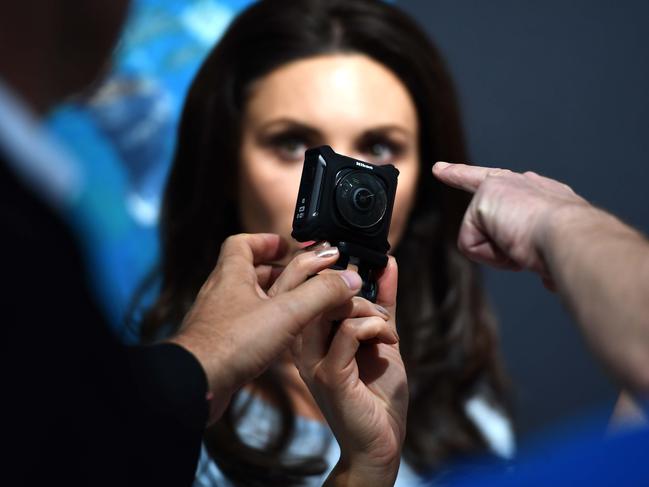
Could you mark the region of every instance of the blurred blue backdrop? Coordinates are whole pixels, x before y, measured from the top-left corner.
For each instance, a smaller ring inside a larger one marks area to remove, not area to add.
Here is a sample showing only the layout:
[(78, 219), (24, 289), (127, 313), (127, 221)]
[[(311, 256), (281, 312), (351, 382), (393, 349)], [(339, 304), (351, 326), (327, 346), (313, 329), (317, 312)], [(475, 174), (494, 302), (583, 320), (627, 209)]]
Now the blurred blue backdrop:
[(79, 159), (88, 162), (82, 193), (66, 211), (74, 227), (81, 235), (96, 291), (115, 330), (128, 342), (136, 338), (130, 329), (124, 328), (124, 320), (134, 293), (143, 279), (154, 267), (158, 258), (157, 221), (161, 193), (174, 148), (175, 135), (184, 96), (199, 65), (237, 12), (248, 4), (251, 0), (135, 0), (130, 15), (107, 78), (89, 100), (72, 102), (61, 107), (50, 116), (48, 124), (64, 140)]

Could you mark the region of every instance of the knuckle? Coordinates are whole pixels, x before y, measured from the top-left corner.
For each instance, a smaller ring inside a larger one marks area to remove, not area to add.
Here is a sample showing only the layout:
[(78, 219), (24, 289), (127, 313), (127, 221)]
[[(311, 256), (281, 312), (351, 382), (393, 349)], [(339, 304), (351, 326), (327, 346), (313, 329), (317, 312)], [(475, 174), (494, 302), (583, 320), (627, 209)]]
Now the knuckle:
[(512, 173), (511, 172), (511, 171), (507, 169), (497, 168), (492, 170), (488, 173), (487, 178), (498, 178), (506, 176)]
[(229, 282), (239, 282), (248, 284), (257, 281), (256, 273), (253, 268), (245, 258), (238, 254), (230, 254), (224, 256), (219, 272), (223, 279)]
[(379, 316), (373, 316), (369, 319), (373, 320), (371, 321), (372, 325), (377, 326), (380, 328), (385, 328), (386, 330), (390, 329), (390, 323), (386, 320)]
[(568, 185), (564, 183), (560, 183), (562, 188), (568, 192), (574, 194), (574, 190)]
[(236, 235), (233, 235), (226, 238), (221, 245), (219, 254), (221, 259), (227, 259), (231, 254), (236, 253), (241, 246), (243, 241), (241, 233)]
[(491, 201), (494, 196), (482, 198), (477, 201), (475, 205), (475, 214), (480, 222), (484, 222), (489, 215), (491, 206), (492, 205)]
[(461, 232), (458, 236), (457, 242), (457, 246), (459, 250), (463, 255), (468, 256), (470, 255), (470, 247), (465, 233)]
[(366, 302), (368, 302), (363, 298), (358, 296), (354, 296), (351, 301), (351, 310), (350, 315), (353, 316), (357, 316), (362, 313), (366, 306)]
[(367, 327), (377, 331), (378, 332), (385, 330), (390, 330), (389, 323), (381, 317), (376, 316), (368, 319)]
[(302, 253), (295, 257), (293, 261), (296, 270), (302, 273), (306, 273), (310, 267), (310, 264), (312, 260), (312, 255), (309, 253)]
[(355, 337), (357, 327), (354, 321), (350, 319), (345, 320), (341, 323), (337, 332), (348, 338)]
[(227, 237), (224, 241), (222, 245), (222, 249), (227, 249), (234, 246), (236, 246), (239, 244), (237, 243), (241, 241), (241, 234), (236, 234), (238, 235), (232, 235)]
[(311, 375), (309, 382), (313, 383), (317, 387), (322, 387), (326, 388), (329, 386), (330, 380), (331, 375), (324, 365), (321, 364), (317, 366), (316, 365), (315, 369)]

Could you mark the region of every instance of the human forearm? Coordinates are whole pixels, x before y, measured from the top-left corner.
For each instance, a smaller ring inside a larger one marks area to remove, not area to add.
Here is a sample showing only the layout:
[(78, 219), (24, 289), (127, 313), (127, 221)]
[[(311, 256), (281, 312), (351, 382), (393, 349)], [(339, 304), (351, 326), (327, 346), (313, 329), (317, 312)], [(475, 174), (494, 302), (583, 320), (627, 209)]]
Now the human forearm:
[(574, 205), (557, 210), (548, 224), (541, 243), (541, 252), (559, 293), (581, 328), (590, 346), (611, 369), (624, 386), (637, 393), (649, 393), (649, 250), (649, 244), (643, 236), (608, 213), (588, 205)]

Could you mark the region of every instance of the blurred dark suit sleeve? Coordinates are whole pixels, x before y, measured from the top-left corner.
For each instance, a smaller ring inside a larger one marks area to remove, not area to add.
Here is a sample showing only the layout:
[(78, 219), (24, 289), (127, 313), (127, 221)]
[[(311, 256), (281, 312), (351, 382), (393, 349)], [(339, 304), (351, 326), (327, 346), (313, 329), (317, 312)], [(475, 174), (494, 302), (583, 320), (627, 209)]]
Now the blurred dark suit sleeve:
[(207, 419), (206, 378), (200, 365), (192, 355), (181, 347), (169, 344), (133, 348), (122, 346), (112, 335), (90, 293), (78, 246), (66, 225), (16, 178), (0, 151), (0, 318), (2, 338), (0, 348), (2, 461), (0, 485), (188, 485), (192, 483), (200, 449), (203, 428)]

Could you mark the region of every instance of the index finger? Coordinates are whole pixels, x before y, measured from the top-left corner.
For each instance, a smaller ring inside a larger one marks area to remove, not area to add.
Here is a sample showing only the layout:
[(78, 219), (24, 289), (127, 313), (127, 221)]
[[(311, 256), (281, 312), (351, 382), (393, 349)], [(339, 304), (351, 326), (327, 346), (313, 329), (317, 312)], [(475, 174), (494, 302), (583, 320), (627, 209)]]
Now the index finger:
[(393, 316), (396, 310), (397, 284), (398, 284), (398, 267), (395, 259), (393, 256), (389, 256), (388, 264), (381, 274), (377, 282), (378, 286), (378, 293), (376, 303), (377, 304), (383, 307)]
[(466, 191), (471, 193), (475, 193), (481, 184), (494, 169), (477, 166), (472, 166), (464, 164), (452, 164), (440, 161), (435, 163), (432, 169), (433, 174), (438, 180), (452, 187)]
[(241, 259), (252, 265), (266, 264), (280, 259), (285, 255), (288, 250), (288, 242), (278, 235), (267, 233), (260, 233), (258, 234), (239, 234), (227, 238), (222, 245), (219, 257), (219, 261), (228, 260), (237, 260)]

